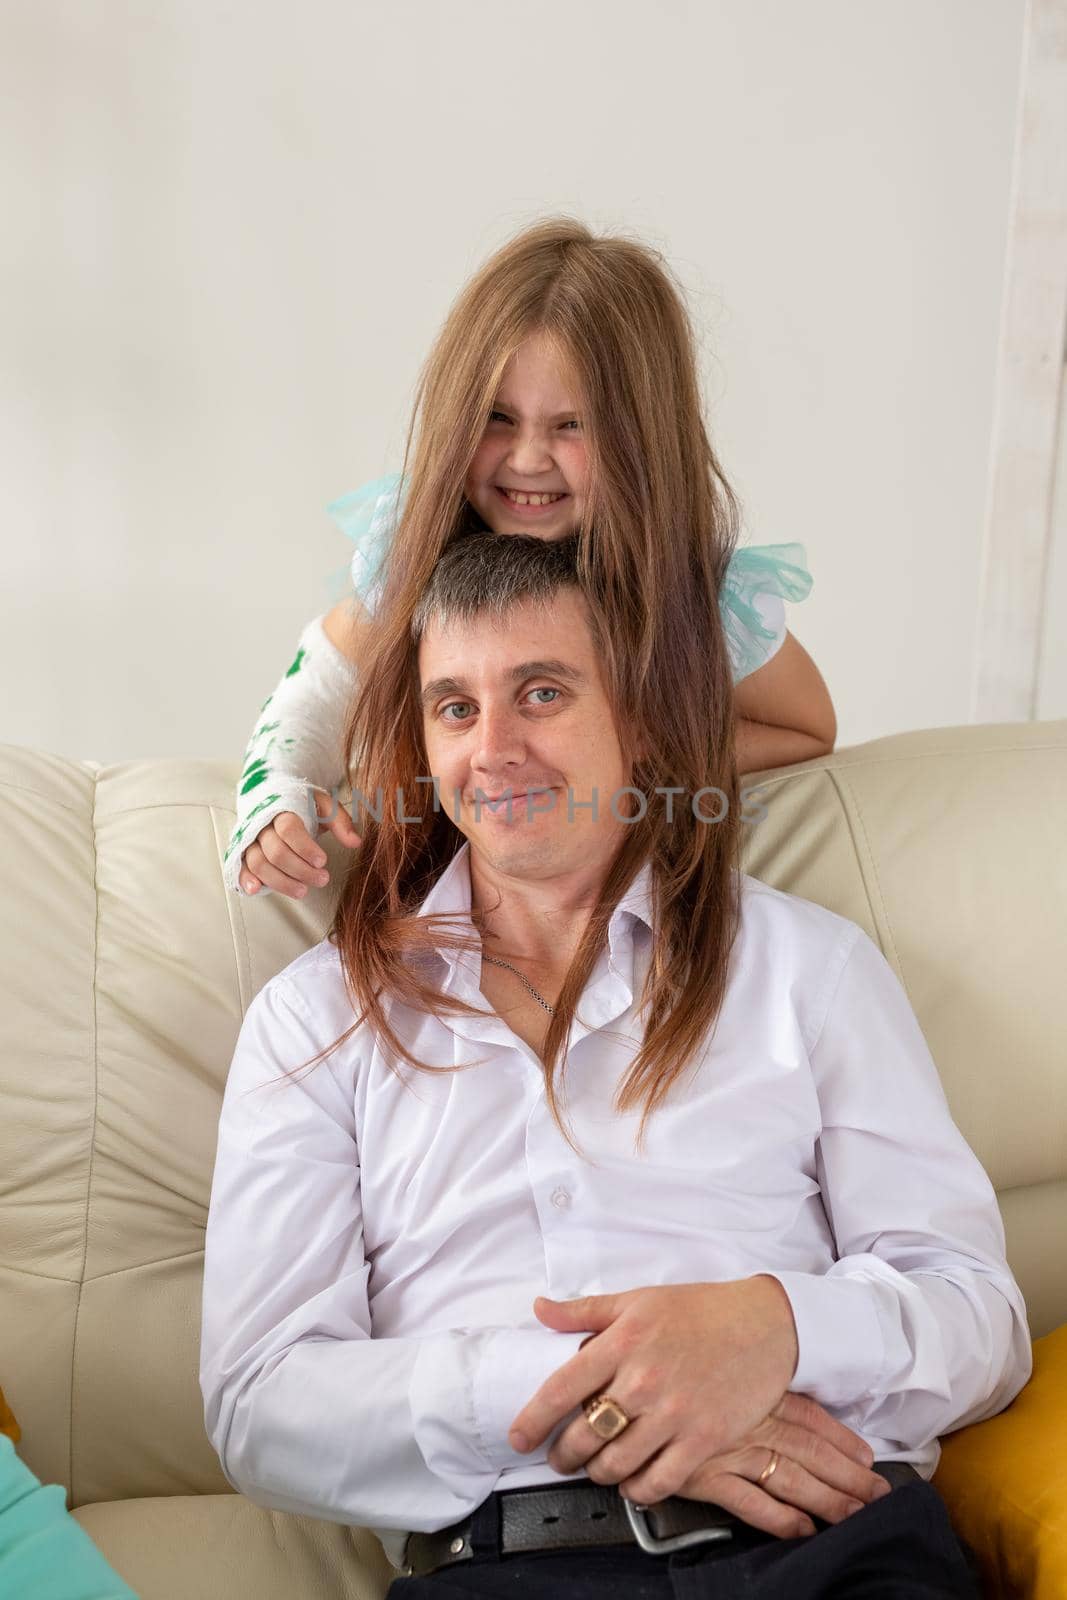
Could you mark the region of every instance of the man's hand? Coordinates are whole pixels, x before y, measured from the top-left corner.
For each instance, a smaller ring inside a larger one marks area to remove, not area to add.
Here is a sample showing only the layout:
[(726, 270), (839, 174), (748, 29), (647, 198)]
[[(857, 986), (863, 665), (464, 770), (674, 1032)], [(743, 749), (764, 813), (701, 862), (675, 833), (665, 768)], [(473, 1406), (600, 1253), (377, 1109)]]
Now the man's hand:
[(538, 1446), (563, 1419), (590, 1397), (607, 1392), (633, 1420), (617, 1439), (604, 1444), (582, 1415), (568, 1424), (547, 1457), (554, 1469), (565, 1474), (596, 1459), (594, 1482), (619, 1485), (624, 1496), (649, 1505), (676, 1493), (706, 1461), (733, 1448), (781, 1403), (797, 1366), (798, 1348), (791, 1306), (777, 1279), (759, 1275), (729, 1282), (657, 1286), (563, 1302), (538, 1299), (533, 1308), (541, 1321), (559, 1331), (591, 1330), (595, 1335), (543, 1385), (513, 1421), (510, 1440), (516, 1451)]
[[(816, 1531), (812, 1515), (829, 1524), (838, 1523), (891, 1490), (887, 1480), (870, 1470), (874, 1455), (868, 1444), (809, 1397), (787, 1393), (774, 1411), (733, 1449), (707, 1460), (677, 1492), (689, 1499), (709, 1502), (730, 1511), (750, 1525), (781, 1538), (804, 1537)], [(774, 1459), (774, 1451), (778, 1457), (774, 1470), (761, 1484), (758, 1479)], [(587, 1469), (595, 1477), (596, 1457)]]

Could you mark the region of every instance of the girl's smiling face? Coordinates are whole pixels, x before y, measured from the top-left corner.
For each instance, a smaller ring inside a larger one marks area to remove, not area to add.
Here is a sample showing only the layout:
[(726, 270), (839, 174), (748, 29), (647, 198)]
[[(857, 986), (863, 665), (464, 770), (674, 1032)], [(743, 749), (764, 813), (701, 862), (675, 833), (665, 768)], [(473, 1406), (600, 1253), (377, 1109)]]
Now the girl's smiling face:
[[(507, 364), (496, 401), (465, 481), (465, 495), (492, 531), (498, 534), (523, 533), (556, 540), (575, 530), (585, 489), (587, 466), (583, 421), (565, 384), (550, 344), (542, 339), (530, 339), (518, 349)], [(506, 496), (507, 489), (530, 495), (561, 495), (546, 505), (517, 504)]]

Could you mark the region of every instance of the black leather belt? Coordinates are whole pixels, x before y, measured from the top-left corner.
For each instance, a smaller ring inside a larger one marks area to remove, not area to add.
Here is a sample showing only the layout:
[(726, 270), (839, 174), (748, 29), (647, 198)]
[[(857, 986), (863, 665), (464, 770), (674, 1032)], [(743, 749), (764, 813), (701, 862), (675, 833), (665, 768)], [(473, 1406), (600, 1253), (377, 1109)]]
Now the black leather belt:
[[(618, 1485), (602, 1486), (585, 1477), (565, 1483), (496, 1491), (466, 1519), (434, 1532), (412, 1532), (407, 1540), (403, 1576), (421, 1576), (473, 1557), (472, 1534), (477, 1520), (480, 1530), (490, 1527), (501, 1554), (617, 1544), (636, 1545), (648, 1554), (663, 1555), (695, 1545), (732, 1540), (736, 1529), (749, 1536), (770, 1538), (730, 1512), (705, 1502), (674, 1495), (652, 1507), (643, 1508), (619, 1495)], [(911, 1463), (876, 1460), (871, 1467), (895, 1488), (922, 1478)]]
[[(748, 1527), (731, 1513), (709, 1503), (673, 1496), (645, 1509), (620, 1496), (617, 1485), (603, 1486), (586, 1479), (569, 1484), (534, 1486), (494, 1492), (490, 1499), (499, 1502), (499, 1545), (501, 1554), (615, 1544), (633, 1544), (650, 1554), (665, 1554), (694, 1545), (732, 1539), (736, 1526)], [(435, 1532), (411, 1532), (406, 1546), (404, 1576), (424, 1576), (439, 1568), (472, 1559), (472, 1529), (475, 1515)]]

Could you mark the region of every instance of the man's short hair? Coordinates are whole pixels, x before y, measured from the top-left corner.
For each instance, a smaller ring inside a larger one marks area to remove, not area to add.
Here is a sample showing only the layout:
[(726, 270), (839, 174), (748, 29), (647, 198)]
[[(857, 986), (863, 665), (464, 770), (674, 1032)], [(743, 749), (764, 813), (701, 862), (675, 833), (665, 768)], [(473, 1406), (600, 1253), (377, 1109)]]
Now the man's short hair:
[(431, 621), (441, 624), (469, 620), (484, 613), (503, 614), (516, 604), (529, 599), (547, 602), (563, 586), (579, 587), (577, 534), (552, 541), (528, 535), (472, 531), (453, 540), (443, 551), (412, 615), (411, 632), (417, 644)]

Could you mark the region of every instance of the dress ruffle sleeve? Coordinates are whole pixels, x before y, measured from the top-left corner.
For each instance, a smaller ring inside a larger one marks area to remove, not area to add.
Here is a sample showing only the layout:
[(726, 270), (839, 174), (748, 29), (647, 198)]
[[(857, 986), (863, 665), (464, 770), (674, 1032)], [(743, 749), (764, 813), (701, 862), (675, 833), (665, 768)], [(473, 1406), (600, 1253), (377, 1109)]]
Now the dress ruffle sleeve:
[[(770, 661), (784, 640), (786, 631), (784, 601), (802, 601), (811, 591), (813, 580), (806, 568), (805, 547), (798, 543), (738, 547), (730, 561), (718, 601), (735, 683)], [(380, 598), (382, 571), (408, 488), (401, 473), (393, 472), (374, 479), (331, 502), (326, 509), (354, 546), (350, 568), (352, 586), (368, 610), (373, 612)]]
[(399, 473), (391, 473), (372, 480), (331, 502), (326, 509), (354, 546), (350, 570), (353, 587), (369, 611), (373, 611), (381, 593), (381, 573), (402, 508), (407, 486)]
[(814, 582), (806, 567), (805, 547), (798, 543), (738, 547), (730, 561), (718, 601), (735, 683), (769, 662), (784, 641), (786, 630), (784, 601), (796, 602), (807, 598)]

